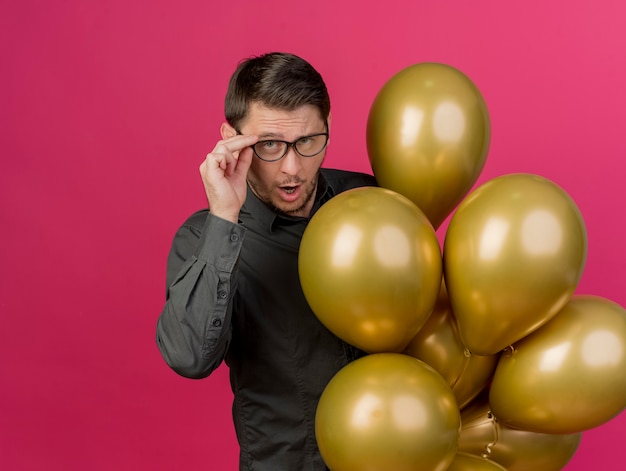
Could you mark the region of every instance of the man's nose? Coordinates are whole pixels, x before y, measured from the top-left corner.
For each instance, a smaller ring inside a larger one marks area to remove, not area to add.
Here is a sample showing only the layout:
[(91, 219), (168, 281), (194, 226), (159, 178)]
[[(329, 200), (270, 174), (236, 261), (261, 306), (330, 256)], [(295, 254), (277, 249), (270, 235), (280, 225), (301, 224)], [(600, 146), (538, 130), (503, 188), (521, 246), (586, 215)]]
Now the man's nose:
[(301, 168), (301, 157), (292, 145), (288, 150), (286, 154), (281, 161), (281, 171), (286, 174), (293, 175), (297, 175)]

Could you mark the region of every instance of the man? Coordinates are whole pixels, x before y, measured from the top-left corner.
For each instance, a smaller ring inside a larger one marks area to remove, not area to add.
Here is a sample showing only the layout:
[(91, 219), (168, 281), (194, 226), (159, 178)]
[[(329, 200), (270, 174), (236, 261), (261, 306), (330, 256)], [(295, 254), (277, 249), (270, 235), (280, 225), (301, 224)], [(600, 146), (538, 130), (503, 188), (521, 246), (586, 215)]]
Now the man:
[(157, 343), (166, 362), (179, 374), (191, 378), (205, 378), (225, 360), (230, 369), (231, 386), (234, 393), (233, 416), (240, 449), (240, 470), (269, 471), (326, 470), (315, 441), (315, 413), (319, 397), (334, 374), (363, 353), (334, 336), (317, 319), (305, 300), (299, 283), (297, 261), (300, 241), (308, 222), (321, 205), (340, 192), (356, 187), (376, 185), (374, 178), (369, 175), (322, 168), (331, 127), (330, 100), (323, 79), (311, 65), (295, 55), (274, 52), (241, 62), (230, 81), (225, 101), (225, 121), (220, 128), (222, 138), (199, 167), (210, 208), (191, 215), (176, 234), (167, 264), (167, 301), (157, 324)]

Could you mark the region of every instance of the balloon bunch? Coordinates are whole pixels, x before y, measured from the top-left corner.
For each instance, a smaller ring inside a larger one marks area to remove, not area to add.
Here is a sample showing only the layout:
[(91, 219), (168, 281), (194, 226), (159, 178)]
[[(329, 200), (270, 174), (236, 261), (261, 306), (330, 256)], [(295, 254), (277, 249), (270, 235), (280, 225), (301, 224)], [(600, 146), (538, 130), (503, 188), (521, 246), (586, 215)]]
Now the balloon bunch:
[[(303, 237), (298, 260), (303, 292), (319, 320), (337, 336), (368, 353), (339, 371), (323, 391), (316, 414), (316, 436), (322, 456), (332, 471), (380, 470), (411, 471), (531, 470), (556, 471), (564, 467), (578, 448), (582, 432), (610, 420), (626, 407), (626, 310), (606, 298), (575, 294), (587, 256), (586, 226), (576, 205), (564, 190), (538, 174), (509, 174), (492, 179), (470, 193), (484, 166), (490, 140), (490, 121), (484, 98), (469, 78), (451, 66), (423, 62), (400, 71), (385, 84), (372, 103), (367, 126), (367, 147), (372, 168), (380, 187), (352, 189), (333, 198), (314, 215)], [(442, 249), (434, 231), (452, 213)]]

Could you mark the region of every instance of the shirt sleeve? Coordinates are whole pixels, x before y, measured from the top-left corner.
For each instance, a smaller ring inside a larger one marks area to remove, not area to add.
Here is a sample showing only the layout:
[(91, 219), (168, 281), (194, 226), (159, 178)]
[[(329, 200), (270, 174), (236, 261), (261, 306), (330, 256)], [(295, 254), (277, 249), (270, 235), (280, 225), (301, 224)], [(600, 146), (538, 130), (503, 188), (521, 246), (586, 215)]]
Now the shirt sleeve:
[(245, 231), (243, 227), (212, 215), (208, 213), (202, 229), (186, 224), (179, 229), (174, 239), (168, 259), (166, 303), (157, 323), (157, 345), (167, 364), (180, 375), (190, 378), (202, 378), (207, 376), (219, 366), (226, 354), (232, 335), (231, 321), (233, 301), (236, 290), (236, 273)]

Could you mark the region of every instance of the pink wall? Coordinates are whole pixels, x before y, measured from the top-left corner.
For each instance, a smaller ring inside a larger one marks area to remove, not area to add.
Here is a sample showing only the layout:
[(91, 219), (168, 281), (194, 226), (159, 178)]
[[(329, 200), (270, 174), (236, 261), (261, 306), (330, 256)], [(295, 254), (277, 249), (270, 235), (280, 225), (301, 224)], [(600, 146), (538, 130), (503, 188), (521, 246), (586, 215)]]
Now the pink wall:
[[(543, 175), (564, 187), (579, 205), (589, 232), (589, 255), (579, 292), (604, 296), (626, 306), (626, 227), (624, 220), (626, 73), (626, 9), (621, 1), (386, 1), (377, 3), (322, 1), (307, 4), (274, 0), (229, 2), (148, 0), (2, 2), (0, 14), (0, 121), (2, 171), (0, 175), (1, 264), (0, 303), (0, 468), (8, 470), (105, 470), (236, 469), (237, 450), (230, 418), (230, 395), (224, 368), (203, 382), (179, 378), (163, 364), (154, 342), (154, 326), (163, 302), (165, 259), (173, 233), (188, 214), (206, 204), (196, 168), (217, 137), (226, 82), (236, 62), (244, 56), (272, 50), (287, 50), (306, 56), (326, 77), (333, 100), (334, 126), (328, 166), (369, 171), (363, 130), (370, 104), (384, 82), (403, 67), (426, 60), (447, 63), (467, 73), (481, 89), (490, 108), (493, 130), (491, 150), (480, 182), (501, 174), (522, 171)], [(567, 471), (625, 469), (625, 414), (587, 433)]]

